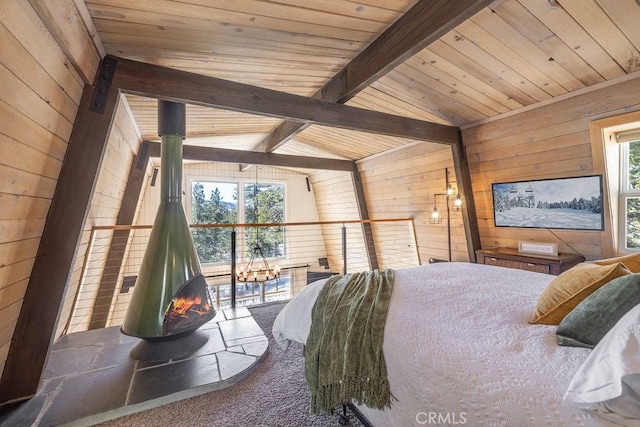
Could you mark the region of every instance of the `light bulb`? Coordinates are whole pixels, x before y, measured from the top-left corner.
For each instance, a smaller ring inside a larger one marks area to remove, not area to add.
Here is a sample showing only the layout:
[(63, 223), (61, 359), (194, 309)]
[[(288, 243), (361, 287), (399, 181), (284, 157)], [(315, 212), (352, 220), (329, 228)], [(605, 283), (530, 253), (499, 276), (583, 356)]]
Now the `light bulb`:
[(434, 209), (431, 215), (432, 218), (436, 219), (440, 217), (440, 213), (438, 211), (436, 207), (434, 207)]
[(449, 186), (446, 191), (446, 193), (448, 196), (452, 196), (455, 192), (455, 190), (450, 186)]

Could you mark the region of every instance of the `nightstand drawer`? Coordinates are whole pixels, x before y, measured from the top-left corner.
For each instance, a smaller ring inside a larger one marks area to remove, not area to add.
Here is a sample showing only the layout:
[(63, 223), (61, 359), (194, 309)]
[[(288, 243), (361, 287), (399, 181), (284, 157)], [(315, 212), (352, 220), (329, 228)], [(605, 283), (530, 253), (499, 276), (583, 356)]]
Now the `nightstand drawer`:
[(477, 263), (518, 269), (548, 274), (557, 275), (567, 270), (580, 262), (585, 261), (583, 256), (575, 254), (560, 254), (557, 256), (535, 256), (519, 253), (517, 249), (511, 248), (494, 248), (490, 249), (484, 249), (476, 251)]
[(531, 263), (531, 262), (518, 261), (514, 260), (503, 259), (492, 257), (486, 257), (484, 263), (486, 264), (498, 266), (518, 269), (537, 272), (548, 274), (550, 274), (550, 266), (548, 265)]

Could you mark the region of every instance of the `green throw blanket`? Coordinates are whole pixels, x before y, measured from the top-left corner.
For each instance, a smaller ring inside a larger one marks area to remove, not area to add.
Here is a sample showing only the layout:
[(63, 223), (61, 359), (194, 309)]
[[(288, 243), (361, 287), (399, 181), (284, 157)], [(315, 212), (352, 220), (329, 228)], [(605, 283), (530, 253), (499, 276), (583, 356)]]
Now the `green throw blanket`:
[(372, 408), (382, 409), (391, 405), (391, 396), (383, 350), (383, 336), (393, 282), (393, 271), (388, 268), (381, 272), (377, 271), (349, 274), (330, 278), (321, 291), (313, 307), (310, 333), (306, 343), (305, 356), (305, 374), (311, 394), (311, 414), (323, 411), (331, 413), (333, 407), (354, 401)]

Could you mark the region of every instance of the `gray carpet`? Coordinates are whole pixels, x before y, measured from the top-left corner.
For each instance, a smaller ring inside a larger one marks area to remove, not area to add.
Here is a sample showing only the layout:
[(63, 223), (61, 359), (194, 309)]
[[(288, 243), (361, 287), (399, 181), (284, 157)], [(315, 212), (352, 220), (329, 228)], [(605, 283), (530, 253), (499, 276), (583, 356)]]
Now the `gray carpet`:
[[(249, 377), (228, 388), (217, 391), (99, 424), (101, 426), (166, 426), (171, 425), (194, 426), (338, 426), (338, 417), (326, 414), (314, 415), (309, 414), (309, 393), (304, 376), (304, 360), (302, 354), (302, 345), (294, 343), (285, 351), (281, 350), (273, 338), (271, 332), (274, 319), (285, 303), (274, 303), (249, 309), (254, 318), (269, 338), (269, 347), (266, 357)], [(351, 425), (361, 425), (350, 412)]]

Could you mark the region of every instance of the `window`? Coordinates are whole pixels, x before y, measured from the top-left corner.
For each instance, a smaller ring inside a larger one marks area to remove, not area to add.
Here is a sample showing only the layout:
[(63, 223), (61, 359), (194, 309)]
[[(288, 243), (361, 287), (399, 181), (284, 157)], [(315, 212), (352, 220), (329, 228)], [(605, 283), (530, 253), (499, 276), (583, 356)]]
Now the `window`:
[[(258, 183), (256, 184), (245, 184), (244, 190), (245, 200), (245, 223), (285, 223), (284, 184), (268, 184)], [(263, 228), (246, 228), (245, 237), (247, 242), (245, 255), (248, 259), (258, 245), (261, 249), (266, 258), (282, 257), (285, 255), (284, 226), (275, 226)]]
[[(191, 181), (191, 220), (192, 224), (285, 223), (285, 185), (273, 183), (237, 183), (195, 180)], [(265, 257), (270, 258), (285, 257), (285, 238), (283, 225), (264, 228), (247, 227), (244, 233), (238, 233), (236, 242), (238, 255), (243, 254), (245, 259), (249, 259), (253, 253), (256, 246), (260, 246)], [(196, 250), (202, 264), (231, 262), (231, 228), (193, 228), (192, 233)]]
[(621, 162), (619, 209), (620, 214), (619, 219), (620, 243), (621, 249), (629, 251), (640, 250), (640, 139), (620, 144)]
[[(232, 183), (193, 181), (191, 187), (192, 201), (191, 199), (192, 224), (230, 224), (238, 222), (238, 184)], [(201, 263), (208, 263), (231, 262), (231, 229), (225, 228), (193, 228), (192, 233), (195, 246)]]

